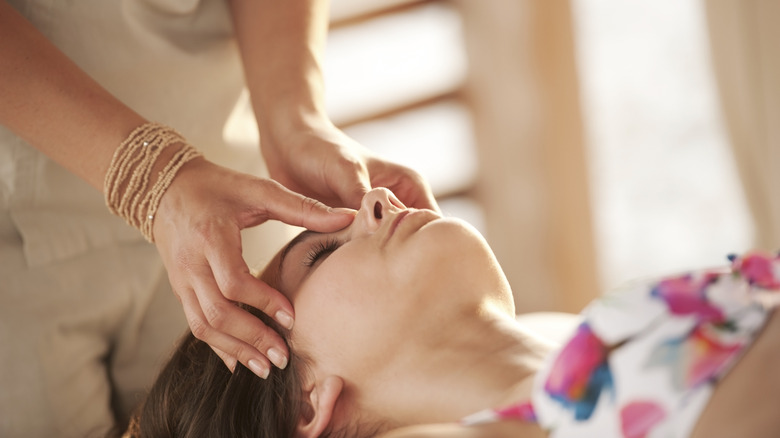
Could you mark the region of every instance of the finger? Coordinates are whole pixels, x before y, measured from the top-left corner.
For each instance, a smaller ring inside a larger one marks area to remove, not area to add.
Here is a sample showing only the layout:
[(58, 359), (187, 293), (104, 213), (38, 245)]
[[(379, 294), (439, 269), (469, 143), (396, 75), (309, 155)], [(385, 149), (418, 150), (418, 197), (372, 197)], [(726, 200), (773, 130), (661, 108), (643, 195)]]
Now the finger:
[(423, 196), (418, 204), (421, 206), (416, 208), (425, 208), (433, 210), (437, 212), (441, 213), (440, 208), (435, 198), (430, 190), (423, 190)]
[(426, 180), (417, 172), (411, 169), (401, 165), (377, 159), (368, 161), (368, 168), (371, 175), (371, 184), (375, 187), (386, 187), (392, 191), (402, 203), (409, 207), (430, 209), (435, 211), (440, 212), (438, 205)]
[(292, 192), (274, 181), (266, 180), (261, 195), (261, 200), (265, 206), (267, 215), (271, 219), (276, 219), (291, 225), (299, 226), (319, 232), (330, 232), (339, 230), (350, 224), (354, 218), (356, 211), (342, 208), (332, 208), (311, 198)]
[[(439, 207), (430, 190), (424, 185), (418, 185), (406, 182), (388, 186), (388, 187), (397, 198), (398, 202), (409, 207), (421, 209), (428, 209), (436, 211), (440, 213)], [(392, 198), (391, 202), (395, 203)]]
[(429, 209), (440, 212), (439, 207), (427, 182), (421, 175), (415, 172), (410, 172), (407, 176), (398, 183), (405, 187), (400, 191), (401, 200), (411, 207)]
[(402, 209), (406, 209), (407, 208), (396, 196), (391, 190), (389, 193), (389, 199), (391, 203), (392, 204), (397, 207)]
[(280, 336), (260, 320), (223, 297), (216, 285), (214, 279), (203, 275), (191, 277), (193, 289), (179, 295), (185, 310), (185, 315), (195, 337), (220, 350), (228, 356), (236, 359), (261, 377), (267, 377), (269, 368), (269, 355), (279, 367), (287, 366), (287, 348)]
[[(236, 305), (219, 294), (219, 290), (214, 291), (216, 285), (213, 278), (200, 277), (196, 279), (194, 285), (197, 290), (209, 291), (199, 294), (197, 298), (206, 320), (210, 327), (233, 338), (254, 349), (251, 353), (258, 352), (281, 369), (285, 368), (288, 362), (288, 348), (277, 332), (263, 323), (260, 319)], [(244, 364), (249, 363), (242, 360), (242, 356), (229, 350), (223, 350), (228, 354), (232, 355)]]
[(210, 347), (221, 359), (232, 373), (235, 371), (235, 367), (237, 363), (237, 360), (221, 350), (217, 348), (210, 346)]
[(235, 232), (227, 231), (221, 233), (223, 238), (217, 238), (206, 247), (204, 254), (210, 266), (219, 289), (224, 297), (230, 301), (242, 303), (258, 309), (275, 320), (283, 327), (287, 329), (292, 329), (294, 318), (293, 306), (284, 295), (252, 275), (242, 256), (240, 234), (236, 228)]
[[(242, 354), (248, 350), (240, 341), (225, 334), (217, 331), (210, 327), (204, 315), (200, 309), (198, 300), (192, 290), (187, 293), (180, 294), (186, 319), (194, 336), (212, 347), (222, 352), (220, 356), (228, 368), (235, 367), (236, 360), (247, 366), (258, 376), (265, 379), (270, 374), (270, 361), (258, 353), (250, 354)], [(253, 366), (248, 366), (251, 361)]]
[(429, 209), (441, 213), (440, 209), (435, 199), (431, 196), (427, 196), (423, 194), (418, 194), (410, 199), (409, 200), (407, 196), (407, 201), (410, 207), (421, 209)]

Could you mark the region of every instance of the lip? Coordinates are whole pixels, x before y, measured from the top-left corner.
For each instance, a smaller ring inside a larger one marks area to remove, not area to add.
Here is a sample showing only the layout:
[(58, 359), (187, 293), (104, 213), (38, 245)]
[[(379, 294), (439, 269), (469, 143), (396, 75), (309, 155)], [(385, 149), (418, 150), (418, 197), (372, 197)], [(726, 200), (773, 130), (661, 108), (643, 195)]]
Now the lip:
[[(393, 220), (384, 236), (383, 241), (385, 245), (403, 225), (403, 234), (407, 234), (409, 232), (414, 232), (428, 223), (442, 217), (429, 210), (423, 209), (417, 209), (411, 208), (398, 213), (398, 214)], [(408, 221), (411, 224), (405, 225)]]
[(399, 213), (391, 225), (388, 234), (387, 238), (393, 237), (392, 236), (399, 225), (403, 220), (411, 211), (407, 209)]

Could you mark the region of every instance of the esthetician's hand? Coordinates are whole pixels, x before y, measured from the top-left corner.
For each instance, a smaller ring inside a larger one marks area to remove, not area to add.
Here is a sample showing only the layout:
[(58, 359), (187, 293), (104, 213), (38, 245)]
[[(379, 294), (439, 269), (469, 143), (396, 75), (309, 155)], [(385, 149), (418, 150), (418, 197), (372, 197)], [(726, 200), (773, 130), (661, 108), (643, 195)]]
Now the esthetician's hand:
[(243, 303), (261, 310), (284, 327), (292, 328), (294, 314), (292, 306), (285, 296), (252, 275), (242, 257), (240, 230), (273, 219), (322, 232), (335, 231), (348, 225), (354, 217), (354, 211), (330, 208), (314, 200), (290, 191), (276, 182), (232, 171), (200, 158), (183, 166), (163, 197), (155, 218), (153, 231), (156, 244), (167, 269), (172, 287), (183, 306), (186, 317), (194, 336), (208, 343), (232, 371), (237, 360), (262, 377), (267, 377), (271, 362), (282, 369), (286, 366), (289, 353), (281, 337), (256, 317), (238, 307), (235, 303)]
[(408, 207), (439, 209), (427, 182), (417, 172), (404, 166), (381, 159), (342, 132), (328, 121), (322, 120), (310, 124), (304, 129), (299, 129), (278, 137), (263, 137), (262, 152), (271, 176), (291, 190), (319, 200), (329, 205), (359, 208), (364, 193), (375, 187), (387, 187)]

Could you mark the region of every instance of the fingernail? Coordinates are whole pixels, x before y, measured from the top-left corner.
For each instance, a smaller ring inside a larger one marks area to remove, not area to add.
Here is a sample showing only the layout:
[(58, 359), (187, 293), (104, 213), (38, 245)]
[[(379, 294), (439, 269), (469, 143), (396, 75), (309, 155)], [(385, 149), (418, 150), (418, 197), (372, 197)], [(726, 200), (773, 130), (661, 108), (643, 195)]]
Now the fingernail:
[(357, 210), (346, 208), (333, 208), (332, 207), (331, 212), (339, 214), (348, 214), (354, 216), (357, 214)]
[(254, 359), (248, 361), (248, 365), (252, 372), (264, 379), (268, 379), (267, 378), (271, 370), (258, 361)]
[(288, 313), (280, 309), (275, 315), (276, 321), (280, 323), (284, 327), (289, 330), (291, 330), (293, 326), (294, 322), (293, 317)]
[(275, 365), (280, 369), (285, 369), (288, 363), (288, 359), (281, 351), (275, 348), (270, 348), (267, 352), (268, 357), (274, 365)]

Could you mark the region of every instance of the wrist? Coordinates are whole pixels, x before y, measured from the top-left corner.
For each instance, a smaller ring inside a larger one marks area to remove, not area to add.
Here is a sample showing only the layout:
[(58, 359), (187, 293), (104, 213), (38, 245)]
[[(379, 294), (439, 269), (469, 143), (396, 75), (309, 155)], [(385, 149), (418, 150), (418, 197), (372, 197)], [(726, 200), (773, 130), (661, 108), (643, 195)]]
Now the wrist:
[(152, 230), (154, 217), (161, 199), (179, 170), (188, 162), (199, 157), (200, 153), (185, 141), (183, 137), (173, 129), (157, 123), (145, 123), (138, 127), (119, 145), (114, 154), (105, 176), (104, 193), (106, 204), (111, 212), (123, 218), (131, 225), (139, 229), (150, 242), (154, 242)]
[(283, 71), (267, 71), (248, 82), (251, 100), (261, 137), (283, 137), (293, 132), (304, 130), (311, 126), (320, 126), (329, 121), (326, 112), (324, 101), (324, 86), (319, 69), (311, 67), (306, 69), (302, 68), (290, 68)]
[(326, 131), (335, 128), (324, 110), (317, 105), (308, 103), (304, 101), (290, 102), (279, 102), (279, 105), (263, 106), (253, 105), (261, 140), (261, 144), (268, 145), (285, 144), (298, 135)]

